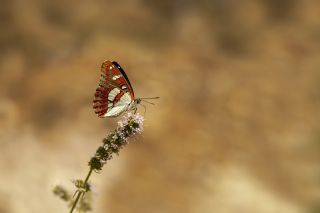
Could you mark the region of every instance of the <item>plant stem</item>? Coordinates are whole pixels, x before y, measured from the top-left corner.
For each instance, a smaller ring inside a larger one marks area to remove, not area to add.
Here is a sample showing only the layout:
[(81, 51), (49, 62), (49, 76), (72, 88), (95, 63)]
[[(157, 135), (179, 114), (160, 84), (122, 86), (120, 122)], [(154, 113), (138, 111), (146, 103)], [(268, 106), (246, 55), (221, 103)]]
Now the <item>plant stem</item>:
[[(86, 193), (84, 192), (78, 192), (75, 202), (74, 202), (72, 207), (69, 213), (72, 213), (76, 206), (82, 194), (82, 193)], [(93, 170), (91, 167), (88, 173), (84, 182), (84, 186), (86, 185)]]

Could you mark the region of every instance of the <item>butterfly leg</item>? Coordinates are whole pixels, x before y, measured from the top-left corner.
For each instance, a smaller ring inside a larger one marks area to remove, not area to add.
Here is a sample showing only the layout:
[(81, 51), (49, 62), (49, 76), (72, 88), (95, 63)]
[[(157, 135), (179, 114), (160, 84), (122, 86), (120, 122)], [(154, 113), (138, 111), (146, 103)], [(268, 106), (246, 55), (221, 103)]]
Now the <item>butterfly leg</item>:
[(141, 104), (141, 105), (144, 109), (144, 116), (146, 113), (147, 109), (145, 105)]

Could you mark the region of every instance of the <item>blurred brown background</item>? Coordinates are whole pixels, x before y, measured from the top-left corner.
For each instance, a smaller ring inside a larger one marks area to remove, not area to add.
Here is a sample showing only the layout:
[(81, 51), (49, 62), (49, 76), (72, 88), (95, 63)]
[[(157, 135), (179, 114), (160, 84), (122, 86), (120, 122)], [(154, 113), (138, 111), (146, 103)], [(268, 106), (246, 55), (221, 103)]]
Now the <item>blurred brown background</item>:
[(95, 184), (94, 212), (138, 213), (279, 213), (320, 213), (320, 92), (320, 1), (314, 0), (203, 0), (195, 1), (172, 0), (68, 1), (12, 0), (1, 1), (0, 16), (0, 213), (68, 212), (66, 205), (51, 193), (54, 184), (61, 184), (72, 190), (71, 178), (84, 178), (87, 172), (87, 162), (106, 134), (115, 127), (117, 119), (100, 119), (93, 113), (91, 105), (94, 91), (98, 84), (100, 65), (105, 60), (117, 60), (126, 71), (138, 97), (161, 96), (156, 106), (147, 106), (145, 132), (105, 166), (101, 174), (93, 174), (91, 181)]

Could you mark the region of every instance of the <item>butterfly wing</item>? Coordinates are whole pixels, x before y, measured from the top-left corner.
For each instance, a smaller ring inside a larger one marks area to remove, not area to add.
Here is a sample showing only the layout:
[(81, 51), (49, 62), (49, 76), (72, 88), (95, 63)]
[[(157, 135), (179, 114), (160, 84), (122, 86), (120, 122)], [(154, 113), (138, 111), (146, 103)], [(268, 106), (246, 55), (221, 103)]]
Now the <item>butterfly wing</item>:
[(121, 67), (117, 62), (105, 61), (101, 67), (101, 74), (99, 86), (96, 90), (95, 95), (93, 102), (93, 107), (96, 114), (100, 117), (114, 117), (119, 115), (128, 109), (129, 105), (131, 104), (134, 99), (134, 93), (128, 78), (124, 71)]

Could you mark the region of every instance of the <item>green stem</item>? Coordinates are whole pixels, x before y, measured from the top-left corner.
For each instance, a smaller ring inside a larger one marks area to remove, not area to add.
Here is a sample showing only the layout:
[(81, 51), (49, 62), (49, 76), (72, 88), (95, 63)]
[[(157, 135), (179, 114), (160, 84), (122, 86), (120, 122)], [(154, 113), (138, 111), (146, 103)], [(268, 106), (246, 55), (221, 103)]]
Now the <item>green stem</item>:
[[(82, 193), (86, 193), (84, 192), (78, 192), (75, 202), (74, 202), (72, 207), (69, 213), (72, 213), (76, 206), (80, 198)], [(91, 167), (88, 173), (84, 182), (84, 186), (86, 185), (93, 170)]]

